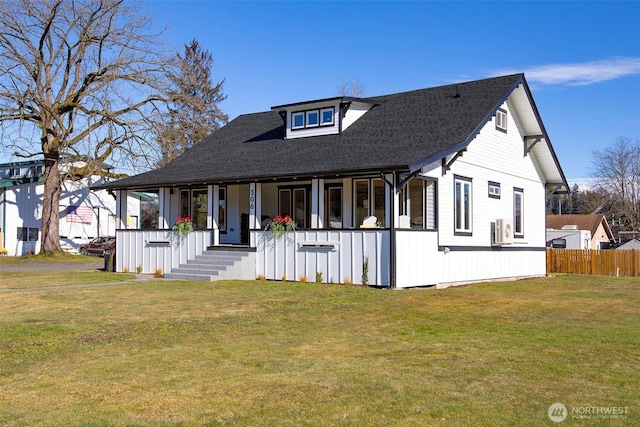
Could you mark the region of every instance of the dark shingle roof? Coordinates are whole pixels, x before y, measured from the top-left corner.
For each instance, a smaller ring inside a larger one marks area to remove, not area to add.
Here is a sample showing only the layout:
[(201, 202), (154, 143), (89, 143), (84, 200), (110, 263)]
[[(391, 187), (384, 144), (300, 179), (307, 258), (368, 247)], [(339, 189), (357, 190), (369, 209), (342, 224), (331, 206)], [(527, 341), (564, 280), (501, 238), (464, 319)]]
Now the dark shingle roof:
[(284, 123), (277, 111), (241, 115), (197, 144), (188, 151), (163, 168), (102, 185), (100, 188), (139, 188), (186, 183), (209, 183), (330, 174), (348, 172), (412, 170), (420, 166), (421, 162), (435, 160), (465, 147), (508, 96), (525, 79), (522, 74), (512, 75), (369, 98), (377, 105), (340, 134), (284, 140)]

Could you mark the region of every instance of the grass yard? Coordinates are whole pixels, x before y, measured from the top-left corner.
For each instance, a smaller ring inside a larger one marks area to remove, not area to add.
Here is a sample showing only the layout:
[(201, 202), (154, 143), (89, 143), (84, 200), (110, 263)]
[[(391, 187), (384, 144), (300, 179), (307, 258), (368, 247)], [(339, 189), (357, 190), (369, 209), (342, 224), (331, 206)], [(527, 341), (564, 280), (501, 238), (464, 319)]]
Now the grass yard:
[[(640, 283), (639, 279), (583, 276), (561, 276), (552, 278), (484, 284), (441, 290), (386, 291), (353, 286), (252, 281), (218, 282), (155, 281), (83, 288), (0, 292), (0, 426), (189, 425), (367, 426), (620, 425), (640, 425)], [(586, 407), (627, 408), (622, 418), (572, 418), (573, 407), (584, 413)], [(554, 424), (546, 414), (551, 404), (564, 403), (570, 414), (563, 424)], [(48, 273), (65, 277), (69, 272)]]

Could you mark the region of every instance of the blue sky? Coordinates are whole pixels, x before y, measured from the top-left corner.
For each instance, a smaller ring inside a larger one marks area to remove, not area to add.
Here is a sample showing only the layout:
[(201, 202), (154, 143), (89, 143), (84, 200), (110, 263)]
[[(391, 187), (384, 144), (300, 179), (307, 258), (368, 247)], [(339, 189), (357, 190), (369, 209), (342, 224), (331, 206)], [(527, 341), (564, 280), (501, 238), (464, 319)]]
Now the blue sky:
[(640, 138), (640, 2), (430, 2), (239, 2), (150, 0), (145, 4), (156, 21), (169, 25), (165, 37), (176, 50), (194, 38), (214, 55), (213, 79), (226, 79), (224, 89), (228, 97), (221, 107), (232, 119), (241, 114), (268, 110), (271, 106), (337, 95), (340, 83), (357, 79), (363, 87), (365, 96), (374, 96), (517, 72), (524, 72), (553, 145), (570, 184), (590, 175), (592, 151), (613, 143), (618, 136)]

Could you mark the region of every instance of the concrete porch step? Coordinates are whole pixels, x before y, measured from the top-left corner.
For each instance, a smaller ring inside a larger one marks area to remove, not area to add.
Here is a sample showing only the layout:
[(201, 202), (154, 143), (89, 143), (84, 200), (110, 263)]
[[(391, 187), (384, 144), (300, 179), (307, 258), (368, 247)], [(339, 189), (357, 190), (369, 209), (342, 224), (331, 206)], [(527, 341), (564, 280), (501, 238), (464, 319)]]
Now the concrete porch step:
[(227, 279), (251, 279), (255, 278), (255, 250), (248, 248), (227, 250), (226, 248), (213, 247), (206, 250), (200, 255), (198, 255), (175, 268), (169, 273), (165, 273), (165, 278), (189, 280), (200, 280), (209, 281)]
[(212, 281), (217, 280), (217, 276), (198, 274), (176, 273), (171, 272), (172, 273), (165, 273), (163, 278), (170, 279), (182, 280), (205, 281)]

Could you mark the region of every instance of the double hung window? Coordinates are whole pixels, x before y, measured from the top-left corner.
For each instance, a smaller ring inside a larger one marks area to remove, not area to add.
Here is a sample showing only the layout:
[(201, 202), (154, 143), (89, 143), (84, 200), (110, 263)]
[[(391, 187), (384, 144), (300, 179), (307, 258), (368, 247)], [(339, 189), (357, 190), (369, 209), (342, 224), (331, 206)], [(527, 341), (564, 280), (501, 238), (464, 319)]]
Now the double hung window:
[(518, 188), (514, 188), (514, 222), (513, 220), (514, 228), (514, 237), (524, 237), (524, 220), (523, 216), (524, 206), (524, 193), (523, 189)]
[(466, 234), (470, 235), (472, 232), (472, 179), (456, 176), (454, 180), (455, 191), (454, 198), (455, 201), (454, 205), (455, 231), (458, 234)]

